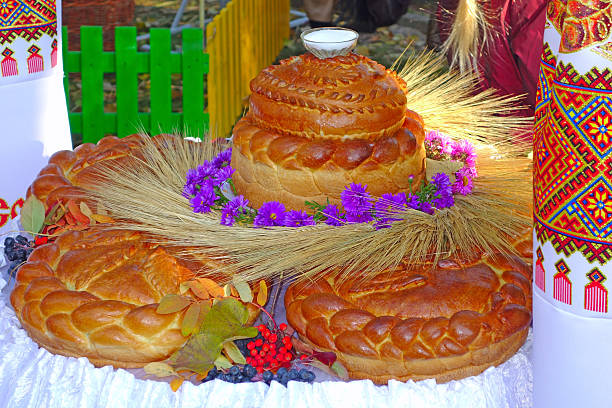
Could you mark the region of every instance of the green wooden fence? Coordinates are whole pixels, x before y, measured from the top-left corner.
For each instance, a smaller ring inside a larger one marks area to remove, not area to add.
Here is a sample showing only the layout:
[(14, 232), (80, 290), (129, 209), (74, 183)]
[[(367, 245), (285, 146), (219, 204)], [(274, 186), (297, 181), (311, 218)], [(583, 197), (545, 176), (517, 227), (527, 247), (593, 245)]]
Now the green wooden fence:
[[(201, 29), (191, 28), (182, 31), (182, 52), (172, 52), (170, 29), (151, 28), (150, 52), (138, 52), (135, 27), (115, 27), (115, 52), (103, 51), (102, 28), (95, 26), (82, 26), (80, 30), (81, 38), (81, 51), (68, 51), (67, 29), (63, 27), (63, 50), (66, 98), (69, 103), (69, 74), (81, 73), (81, 112), (69, 112), (71, 133), (82, 135), (82, 142), (96, 142), (107, 134), (122, 136), (145, 130), (153, 134), (165, 132), (182, 131), (198, 137), (208, 130), (209, 116), (204, 111), (204, 75), (208, 73), (209, 55), (203, 52), (203, 35)], [(116, 112), (105, 112), (103, 82), (105, 73), (114, 73), (116, 78)], [(139, 112), (138, 74), (150, 74), (150, 112)], [(182, 74), (182, 112), (172, 112), (171, 74)]]

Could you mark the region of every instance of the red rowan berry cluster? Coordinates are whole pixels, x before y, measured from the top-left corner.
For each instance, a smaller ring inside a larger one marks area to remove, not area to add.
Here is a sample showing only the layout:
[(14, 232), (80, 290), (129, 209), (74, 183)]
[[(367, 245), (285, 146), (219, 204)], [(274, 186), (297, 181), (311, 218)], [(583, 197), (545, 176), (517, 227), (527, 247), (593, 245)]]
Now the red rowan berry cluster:
[(278, 329), (272, 331), (262, 324), (258, 326), (259, 333), (257, 337), (247, 343), (247, 353), (246, 362), (256, 368), (257, 372), (261, 373), (266, 370), (270, 370), (274, 371), (283, 366), (288, 367), (295, 356), (292, 350), (293, 346), (291, 342), (291, 338), (285, 332), (287, 325), (283, 323), (279, 325)]

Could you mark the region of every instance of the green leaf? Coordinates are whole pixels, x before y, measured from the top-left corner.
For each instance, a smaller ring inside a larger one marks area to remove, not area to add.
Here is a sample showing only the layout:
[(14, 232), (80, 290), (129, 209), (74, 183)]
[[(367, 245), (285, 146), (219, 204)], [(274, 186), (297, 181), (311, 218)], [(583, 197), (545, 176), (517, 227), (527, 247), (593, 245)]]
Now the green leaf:
[(339, 377), (344, 380), (348, 380), (349, 378), (347, 369), (337, 360), (332, 364), (331, 368), (334, 373)]
[(167, 377), (177, 375), (177, 374), (173, 367), (166, 363), (162, 362), (151, 362), (143, 367), (146, 374), (153, 375), (157, 377)]
[(245, 327), (248, 316), (248, 311), (245, 305), (236, 299), (232, 298), (224, 298), (214, 303), (204, 318), (199, 333), (191, 336), (183, 348), (171, 355), (170, 361), (176, 370), (188, 370), (203, 375), (215, 365), (221, 353), (224, 343), (240, 338), (251, 338), (257, 336), (257, 329), (253, 327)]
[(186, 337), (192, 334), (197, 333), (199, 328), (197, 325), (198, 319), (200, 312), (200, 307), (199, 303), (192, 303), (189, 307), (184, 315), (181, 330), (182, 335)]
[(222, 343), (219, 337), (211, 333), (202, 333), (191, 336), (185, 345), (171, 356), (170, 361), (177, 371), (182, 370), (188, 370), (199, 374), (203, 374), (209, 371), (213, 366), (222, 349)]
[(249, 303), (253, 301), (253, 295), (250, 287), (249, 284), (243, 281), (238, 281), (234, 276), (233, 283), (233, 284), (239, 295), (241, 300), (246, 303)]
[(224, 343), (223, 348), (226, 354), (234, 363), (239, 364), (246, 364), (246, 360), (245, 358), (236, 345), (233, 341), (229, 341), (229, 342)]
[(191, 304), (190, 299), (184, 296), (174, 294), (170, 294), (165, 296), (161, 299), (157, 308), (156, 312), (160, 314), (169, 314), (177, 312), (183, 309)]
[(32, 194), (24, 203), (21, 209), (21, 223), (25, 231), (26, 231), (33, 235), (38, 234), (42, 229), (45, 218), (45, 209), (43, 203)]
[(214, 365), (219, 369), (227, 369), (231, 368), (233, 364), (225, 357), (221, 355), (220, 354), (216, 360), (215, 359)]

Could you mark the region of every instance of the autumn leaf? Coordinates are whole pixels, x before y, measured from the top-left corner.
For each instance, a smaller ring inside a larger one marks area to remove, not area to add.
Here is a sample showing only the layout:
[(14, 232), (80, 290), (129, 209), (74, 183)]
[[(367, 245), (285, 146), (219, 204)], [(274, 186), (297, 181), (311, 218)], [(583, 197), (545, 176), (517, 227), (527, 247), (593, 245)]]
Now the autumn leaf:
[(196, 280), (194, 280), (186, 282), (186, 284), (191, 290), (195, 296), (203, 300), (209, 299), (210, 295), (206, 288), (203, 284)]
[(223, 288), (224, 296), (226, 297), (231, 296), (231, 285), (229, 284), (225, 284)]
[(217, 301), (204, 316), (199, 333), (192, 335), (184, 346), (170, 357), (170, 363), (178, 370), (188, 370), (198, 374), (204, 374), (209, 370), (219, 361), (223, 364), (223, 359), (219, 360), (223, 346), (226, 342), (241, 338), (251, 338), (257, 336), (257, 329), (253, 327), (245, 327), (248, 316), (246, 305), (233, 298), (224, 298)]
[(75, 219), (78, 223), (89, 225), (90, 221), (89, 217), (86, 216), (81, 212), (79, 207), (74, 200), (69, 200), (67, 204), (67, 207), (70, 213)]
[(266, 283), (264, 280), (260, 280), (259, 285), (259, 291), (257, 295), (257, 302), (260, 306), (264, 306), (268, 300), (267, 295), (268, 297), (268, 288)]
[(166, 363), (162, 362), (151, 362), (143, 367), (146, 374), (153, 375), (157, 377), (165, 377), (172, 376), (177, 374), (173, 367)]
[(209, 294), (213, 297), (223, 297), (224, 295), (224, 291), (222, 287), (214, 281), (208, 278), (197, 278), (197, 281), (203, 285), (206, 289)]
[(45, 209), (43, 203), (32, 194), (24, 203), (21, 209), (21, 223), (25, 231), (26, 231), (33, 235), (38, 234), (42, 229), (45, 218)]
[(105, 215), (99, 214), (93, 214), (92, 213), (91, 218), (100, 223), (114, 223), (115, 221), (114, 219)]
[(61, 206), (60, 202), (57, 202), (48, 212), (43, 223), (43, 225), (53, 225), (57, 223), (63, 216), (65, 212), (65, 209)]
[(194, 303), (189, 306), (184, 316), (181, 327), (181, 333), (186, 337), (190, 335), (198, 332), (199, 328), (197, 325), (198, 319), (200, 312), (200, 306), (198, 303)]
[(191, 304), (191, 300), (186, 297), (174, 294), (170, 294), (165, 296), (161, 299), (159, 304), (156, 310), (157, 313), (162, 314), (169, 314), (177, 312), (185, 308)]
[(233, 364), (225, 357), (221, 355), (219, 355), (215, 361), (214, 364), (218, 369), (227, 369), (231, 368)]
[(242, 301), (246, 303), (249, 303), (253, 301), (253, 295), (251, 290), (249, 284), (243, 281), (239, 281), (234, 278), (233, 281), (233, 285), (238, 293), (239, 296)]
[(170, 386), (173, 392), (176, 392), (180, 387), (183, 383), (185, 379), (182, 377), (177, 377), (170, 382)]
[(232, 360), (235, 364), (246, 364), (246, 359), (233, 341), (230, 341), (223, 344), (223, 349), (228, 358)]
[(344, 380), (348, 380), (349, 378), (347, 369), (337, 360), (332, 364), (331, 368), (334, 373), (340, 378)]
[(86, 203), (83, 201), (81, 201), (79, 205), (79, 208), (82, 214), (83, 213), (85, 216), (90, 217), (91, 217), (93, 213)]

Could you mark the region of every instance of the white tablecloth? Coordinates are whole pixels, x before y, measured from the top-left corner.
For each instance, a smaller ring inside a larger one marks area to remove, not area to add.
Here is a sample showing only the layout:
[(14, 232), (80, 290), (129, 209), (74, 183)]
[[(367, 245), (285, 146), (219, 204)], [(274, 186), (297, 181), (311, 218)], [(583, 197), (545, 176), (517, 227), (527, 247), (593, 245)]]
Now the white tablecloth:
[(22, 328), (8, 299), (12, 285), (7, 283), (6, 267), (0, 267), (0, 286), (2, 290), (0, 298), (0, 407), (39, 408), (103, 408), (224, 407), (238, 408), (245, 407), (324, 407), (343, 408), (366, 407), (397, 408), (401, 407), (470, 408), (486, 407), (497, 408), (528, 408), (532, 406), (532, 370), (529, 357), (531, 352), (531, 335), (517, 354), (499, 367), (490, 368), (480, 375), (444, 384), (436, 384), (433, 380), (404, 383), (392, 380), (387, 386), (376, 386), (370, 381), (326, 381), (309, 384), (291, 381), (286, 388), (275, 381), (269, 386), (264, 383), (229, 384), (218, 380), (198, 385), (186, 383), (176, 392), (172, 392), (167, 383), (140, 379), (130, 372), (110, 367), (96, 368), (85, 358), (68, 358), (52, 354), (36, 345)]

